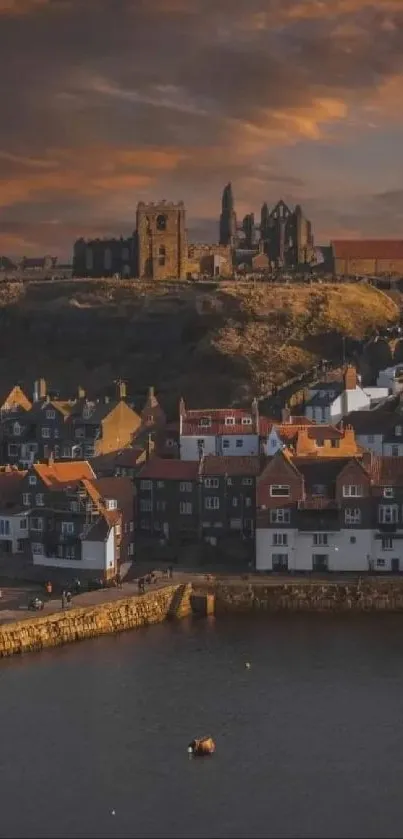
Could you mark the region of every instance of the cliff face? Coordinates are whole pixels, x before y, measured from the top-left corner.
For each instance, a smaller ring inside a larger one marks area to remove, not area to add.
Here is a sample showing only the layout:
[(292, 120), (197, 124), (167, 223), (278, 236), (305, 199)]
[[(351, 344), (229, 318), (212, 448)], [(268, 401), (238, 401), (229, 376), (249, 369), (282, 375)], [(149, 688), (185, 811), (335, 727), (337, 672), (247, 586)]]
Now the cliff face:
[(91, 391), (101, 389), (120, 376), (128, 381), (131, 394), (142, 394), (151, 382), (175, 406), (180, 395), (201, 405), (221, 404), (265, 393), (270, 386), (302, 371), (324, 356), (330, 359), (340, 356), (342, 337), (360, 339), (372, 328), (396, 321), (398, 309), (392, 300), (369, 287), (355, 285), (298, 287), (224, 283), (201, 285), (183, 283), (148, 285), (138, 283), (98, 280), (77, 282), (37, 283), (27, 286), (8, 284), (0, 285), (0, 382), (5, 386), (21, 380), (28, 388), (40, 374), (61, 390), (74, 391), (79, 383)]

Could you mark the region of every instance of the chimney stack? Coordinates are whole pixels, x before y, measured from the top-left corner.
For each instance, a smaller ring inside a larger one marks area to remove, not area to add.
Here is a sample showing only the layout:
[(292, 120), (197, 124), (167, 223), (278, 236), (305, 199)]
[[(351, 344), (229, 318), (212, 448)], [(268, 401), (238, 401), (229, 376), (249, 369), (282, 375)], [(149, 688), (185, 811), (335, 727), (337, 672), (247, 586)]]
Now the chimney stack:
[(42, 400), (46, 398), (47, 392), (46, 380), (44, 378), (40, 378), (38, 383), (39, 387), (39, 399)]
[(126, 384), (124, 381), (120, 380), (118, 382), (118, 397), (121, 401), (122, 400), (126, 399), (127, 395), (127, 389)]

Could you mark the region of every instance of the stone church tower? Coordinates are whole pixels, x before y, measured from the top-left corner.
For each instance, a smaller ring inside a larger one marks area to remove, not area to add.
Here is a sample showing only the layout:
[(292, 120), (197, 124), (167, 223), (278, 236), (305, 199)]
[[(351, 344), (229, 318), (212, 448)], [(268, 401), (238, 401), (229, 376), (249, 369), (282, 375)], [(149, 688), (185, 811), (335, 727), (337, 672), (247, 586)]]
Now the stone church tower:
[(158, 203), (139, 203), (137, 207), (138, 268), (138, 275), (140, 279), (166, 280), (171, 279), (185, 279), (187, 270), (187, 237), (185, 223), (185, 208), (183, 202), (175, 203), (163, 201)]

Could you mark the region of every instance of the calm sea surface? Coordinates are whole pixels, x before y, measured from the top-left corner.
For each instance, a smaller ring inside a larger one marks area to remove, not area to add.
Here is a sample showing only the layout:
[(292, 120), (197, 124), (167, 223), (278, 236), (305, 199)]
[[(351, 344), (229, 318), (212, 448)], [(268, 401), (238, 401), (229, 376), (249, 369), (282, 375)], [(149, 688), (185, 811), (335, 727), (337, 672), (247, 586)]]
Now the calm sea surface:
[[(339, 618), (313, 616), (254, 619), (247, 617), (163, 625), (111, 638), (101, 639), (0, 663), (0, 837), (235, 837), (403, 837), (403, 616)], [(213, 759), (189, 759), (186, 749), (191, 738), (209, 733), (216, 739), (217, 751)]]

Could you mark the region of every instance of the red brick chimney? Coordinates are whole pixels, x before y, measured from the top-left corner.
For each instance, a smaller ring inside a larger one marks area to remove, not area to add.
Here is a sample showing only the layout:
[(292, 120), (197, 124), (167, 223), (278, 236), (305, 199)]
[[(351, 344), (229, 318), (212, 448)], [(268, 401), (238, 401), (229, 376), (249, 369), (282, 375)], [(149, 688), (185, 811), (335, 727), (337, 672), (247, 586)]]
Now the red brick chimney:
[(349, 365), (346, 369), (344, 375), (344, 390), (355, 390), (357, 386), (357, 372), (355, 367)]

